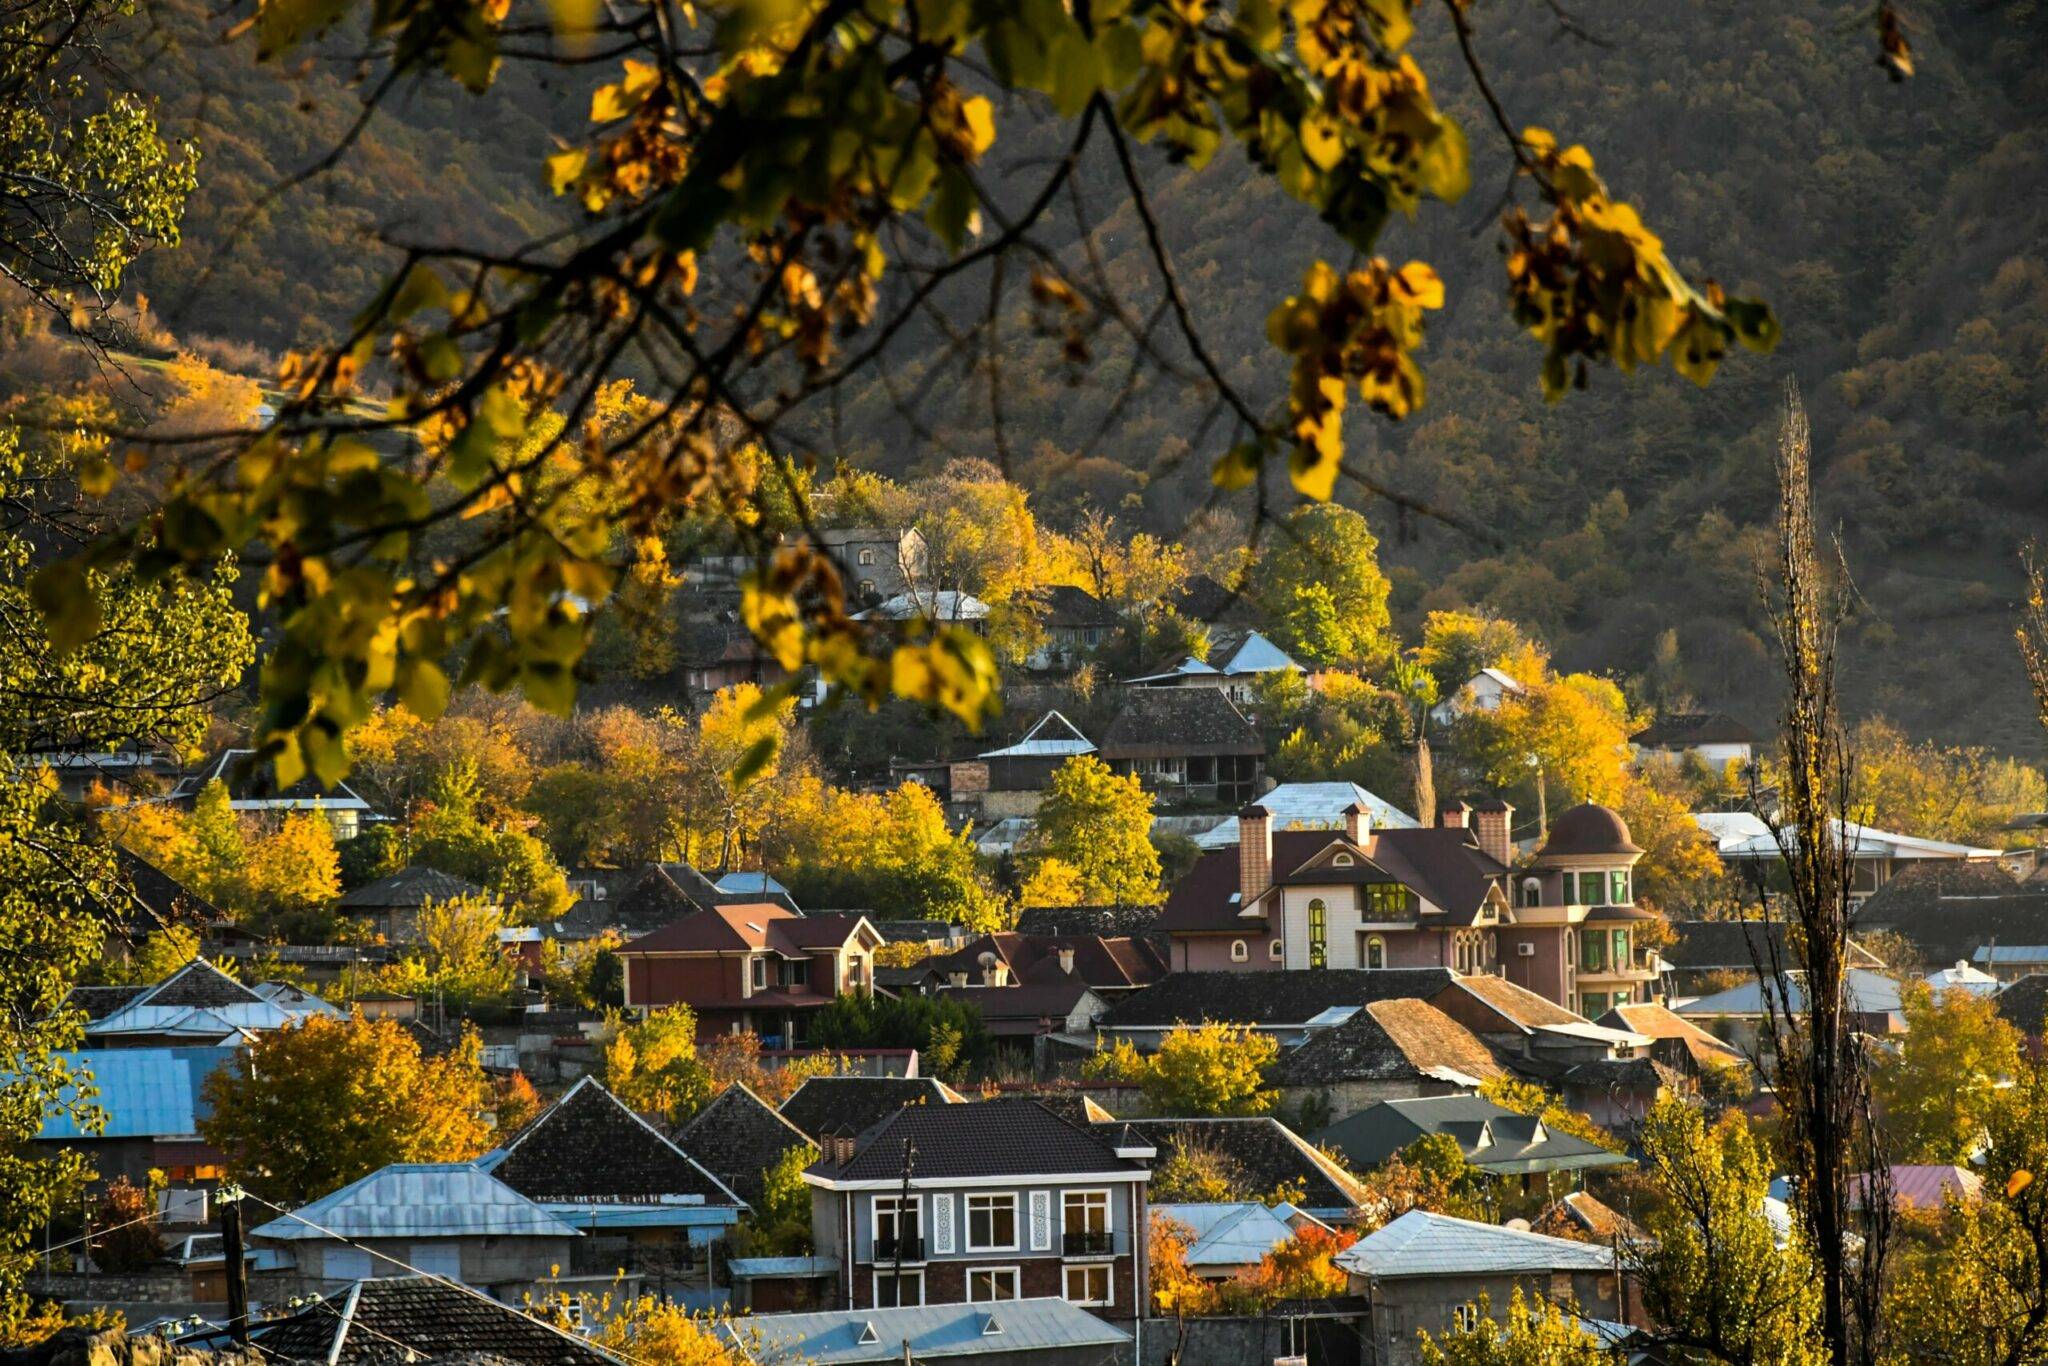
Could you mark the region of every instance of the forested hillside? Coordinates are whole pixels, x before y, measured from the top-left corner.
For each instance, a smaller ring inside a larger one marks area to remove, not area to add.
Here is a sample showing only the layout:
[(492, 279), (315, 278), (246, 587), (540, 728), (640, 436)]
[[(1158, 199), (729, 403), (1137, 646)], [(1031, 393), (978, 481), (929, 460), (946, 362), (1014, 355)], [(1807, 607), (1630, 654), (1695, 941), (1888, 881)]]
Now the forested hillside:
[[(2048, 36), (2042, 4), (1927, 8), (1912, 31), (1920, 75), (1896, 87), (1875, 70), (1857, 3), (1638, 5), (1602, 0), (1570, 9), (1592, 41), (1564, 36), (1546, 5), (1480, 9), (1481, 53), (1513, 118), (1590, 141), (1610, 182), (1683, 237), (1670, 243), (1680, 267), (1771, 299), (1787, 329), (1775, 356), (1733, 356), (1710, 391), (1661, 371), (1626, 379), (1606, 373), (1555, 407), (1541, 402), (1533, 347), (1505, 317), (1493, 213), (1509, 169), (1437, 15), (1421, 16), (1422, 64), (1448, 84), (1438, 94), (1473, 131), (1474, 186), (1464, 203), (1389, 232), (1386, 254), (1434, 262), (1453, 290), (1425, 348), (1429, 406), (1409, 424), (1352, 422), (1353, 458), (1378, 476), (1490, 529), (1498, 546), (1422, 521), (1379, 520), (1399, 621), (1432, 607), (1487, 604), (1542, 632), (1563, 666), (1644, 672), (1658, 689), (1768, 722), (1777, 689), (1755, 606), (1754, 570), (1771, 501), (1768, 451), (1784, 379), (1797, 377), (1812, 408), (1824, 513), (1842, 526), (1859, 596), (1843, 678), (1852, 711), (1884, 711), (1916, 732), (2033, 752), (2039, 747), (2011, 637), (2019, 543), (2048, 522), (2048, 80), (2037, 63)], [(152, 6), (159, 27), (136, 73), (206, 154), (182, 249), (150, 258), (136, 278), (181, 329), (282, 347), (298, 334), (331, 335), (375, 285), (377, 227), (419, 240), (457, 222), (510, 242), (559, 214), (540, 182), (550, 104), (584, 97), (525, 80), (519, 98), (473, 102), (444, 82), (400, 93), (336, 170), (266, 206), (239, 240), (228, 234), (259, 194), (344, 134), (356, 108), (345, 60), (286, 74), (253, 68), (246, 48), (219, 46), (195, 0)], [(1092, 499), (1156, 529), (1181, 530), (1209, 495), (1207, 467), (1224, 440), (1178, 383), (1146, 381), (1119, 407), (1126, 358), (1105, 330), (1084, 365), (1064, 368), (1021, 304), (1002, 319), (1003, 405), (1011, 472), (1053, 514)], [(1331, 240), (1327, 228), (1228, 152), (1170, 179), (1157, 207), (1197, 313), (1230, 377), (1263, 400), (1281, 392), (1286, 370), (1264, 337), (1264, 316)], [(938, 338), (905, 333), (885, 382), (850, 391), (835, 428), (819, 417), (817, 440), (894, 475), (929, 471), (951, 454), (996, 455), (984, 377)], [(1105, 156), (1079, 175), (1104, 273), (1144, 311), (1159, 297), (1137, 222)], [(918, 431), (899, 413), (891, 391), (927, 396)]]

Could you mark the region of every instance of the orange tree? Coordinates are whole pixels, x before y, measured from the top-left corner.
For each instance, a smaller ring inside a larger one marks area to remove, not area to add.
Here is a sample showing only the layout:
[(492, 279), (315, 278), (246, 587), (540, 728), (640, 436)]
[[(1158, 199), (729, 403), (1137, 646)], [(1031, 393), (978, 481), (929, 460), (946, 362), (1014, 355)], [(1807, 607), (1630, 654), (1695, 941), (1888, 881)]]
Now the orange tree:
[(202, 1136), (222, 1150), (236, 1179), (268, 1199), (294, 1205), (318, 1197), (396, 1161), (461, 1161), (477, 1156), (490, 1146), (491, 1130), (484, 1117), (495, 1099), (479, 1064), (480, 1043), (472, 1032), (448, 1055), (425, 1059), (414, 1037), (395, 1021), (354, 1016), (344, 1020), (313, 1016), (298, 1025), (259, 1036), (235, 1063), (211, 1075), (205, 1087), (212, 1114), (200, 1123)]
[[(444, 707), (456, 656), (463, 678), (566, 710), (593, 615), (686, 518), (753, 555), (742, 615), (765, 649), (790, 670), (809, 664), (859, 698), (912, 697), (978, 722), (993, 704), (996, 665), (986, 642), (955, 622), (854, 622), (842, 567), (813, 534), (807, 437), (907, 329), (965, 321), (964, 295), (985, 286), (990, 307), (959, 345), (979, 350), (997, 414), (1006, 298), (1078, 368), (1103, 338), (1125, 337), (1142, 361), (1188, 387), (1220, 493), (1237, 490), (1264, 522), (1282, 466), (1295, 493), (1326, 502), (1344, 482), (1407, 513), (1458, 520), (1344, 460), (1349, 407), (1403, 420), (1425, 403), (1424, 327), (1446, 292), (1431, 265), (1377, 254), (1387, 223), (1463, 197), (1470, 179), (1467, 132), (1441, 108), (1409, 41), (1423, 22), (1445, 26), (1514, 168), (1499, 221), (1509, 322), (1529, 334), (1545, 394), (1557, 399), (1599, 367), (1672, 366), (1704, 383), (1734, 345), (1770, 349), (1779, 327), (1767, 306), (1690, 277), (1581, 144), (1516, 118), (1487, 80), (1476, 9), (1462, 0), (1260, 0), (1224, 7), (1197, 0), (715, 0), (699, 5), (557, 0), (545, 19), (499, 0), (237, 0), (237, 28), (264, 61), (295, 62), (315, 35), (346, 20), (366, 37), (371, 103), (436, 73), (486, 97), (505, 62), (538, 62), (609, 74), (544, 170), (577, 221), (508, 251), (461, 240), (417, 246), (333, 346), (289, 356), (278, 379), (286, 393), (266, 431), (217, 456), (203, 453), (220, 432), (138, 437), (117, 453), (167, 490), (148, 520), (42, 572), (35, 597), (53, 622), (89, 609), (85, 568), (128, 561), (150, 574), (204, 569), (232, 548), (256, 571), (278, 630), (264, 666), (259, 742), (283, 778), (343, 772), (346, 734), (390, 691), (423, 715)], [(1268, 318), (1275, 381), (1270, 399), (1223, 373), (1168, 250), (1147, 188), (1169, 162), (1201, 166), (1231, 142), (1286, 195), (1328, 224), (1339, 267), (1317, 260)], [(1121, 286), (1048, 242), (1054, 218), (1087, 222), (1081, 185), (1107, 177), (1131, 209), (1155, 278)], [(1895, 75), (1910, 67), (1887, 4), (1880, 33)], [(1024, 152), (1014, 177), (991, 163), (999, 136)]]

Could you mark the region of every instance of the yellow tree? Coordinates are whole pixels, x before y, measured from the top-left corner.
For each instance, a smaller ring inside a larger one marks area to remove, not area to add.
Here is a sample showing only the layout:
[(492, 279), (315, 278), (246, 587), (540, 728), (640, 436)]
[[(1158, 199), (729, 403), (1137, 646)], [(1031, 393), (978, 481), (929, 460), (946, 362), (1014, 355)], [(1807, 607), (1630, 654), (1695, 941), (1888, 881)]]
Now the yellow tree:
[(1925, 983), (1909, 982), (1902, 996), (1908, 1033), (1895, 1052), (1878, 1053), (1871, 1084), (1888, 1150), (1899, 1162), (1941, 1164), (1967, 1162), (1982, 1145), (2007, 1088), (2021, 1071), (2021, 1037), (2000, 1015), (1992, 997), (1961, 990), (1934, 993)]
[(1277, 1094), (1264, 1086), (1264, 1071), (1279, 1055), (1277, 1041), (1248, 1027), (1207, 1021), (1198, 1027), (1180, 1026), (1169, 1032), (1153, 1055), (1141, 1054), (1125, 1041), (1092, 1056), (1084, 1066), (1084, 1075), (1137, 1082), (1156, 1113), (1173, 1116), (1248, 1116), (1269, 1113)]
[(1058, 860), (1078, 882), (1079, 900), (1089, 904), (1153, 905), (1161, 900), (1159, 856), (1149, 837), (1153, 820), (1152, 800), (1136, 774), (1117, 775), (1099, 758), (1084, 754), (1066, 760), (1051, 776), (1039, 808), (1026, 863), (1032, 870), (1044, 860)]
[(1482, 1295), (1477, 1302), (1477, 1313), (1471, 1324), (1440, 1335), (1421, 1333), (1421, 1359), (1425, 1366), (1609, 1366), (1614, 1358), (1604, 1343), (1581, 1324), (1575, 1313), (1541, 1297), (1529, 1301), (1520, 1286), (1514, 1287), (1504, 1319), (1496, 1319), (1490, 1297)]
[(644, 1113), (659, 1115), (674, 1125), (688, 1120), (713, 1094), (713, 1078), (698, 1054), (696, 1016), (687, 1006), (677, 1005), (650, 1012), (644, 1019), (628, 1022), (615, 1015), (603, 1051), (605, 1084), (628, 1106)]

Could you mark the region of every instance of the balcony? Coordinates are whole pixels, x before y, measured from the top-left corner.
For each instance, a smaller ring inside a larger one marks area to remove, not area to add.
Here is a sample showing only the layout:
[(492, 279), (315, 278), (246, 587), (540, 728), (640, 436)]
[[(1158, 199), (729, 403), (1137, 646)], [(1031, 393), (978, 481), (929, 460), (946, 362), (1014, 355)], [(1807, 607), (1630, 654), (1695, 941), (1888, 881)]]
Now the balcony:
[(877, 1265), (892, 1264), (899, 1260), (906, 1263), (925, 1261), (925, 1243), (921, 1236), (911, 1235), (902, 1237), (878, 1237), (873, 1240), (871, 1262)]
[(1062, 1255), (1068, 1257), (1088, 1257), (1112, 1255), (1115, 1251), (1113, 1233), (1107, 1230), (1097, 1231), (1065, 1231), (1062, 1237)]

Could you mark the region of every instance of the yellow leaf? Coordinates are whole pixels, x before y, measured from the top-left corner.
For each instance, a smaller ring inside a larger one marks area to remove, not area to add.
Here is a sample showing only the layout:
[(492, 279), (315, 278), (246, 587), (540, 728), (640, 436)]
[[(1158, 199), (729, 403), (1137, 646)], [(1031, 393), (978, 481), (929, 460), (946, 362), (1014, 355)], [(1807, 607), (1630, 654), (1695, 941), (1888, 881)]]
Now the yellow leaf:
[(588, 160), (587, 149), (571, 148), (546, 157), (547, 178), (552, 192), (558, 195), (565, 193), (568, 187), (581, 177)]
[(1345, 153), (1341, 127), (1332, 116), (1319, 108), (1309, 112), (1302, 120), (1299, 129), (1300, 140), (1304, 153), (1317, 168), (1325, 172), (1331, 171), (1343, 160)]
[(976, 96), (963, 102), (961, 109), (963, 123), (974, 155), (978, 157), (992, 145), (995, 135), (991, 103), (986, 97)]

